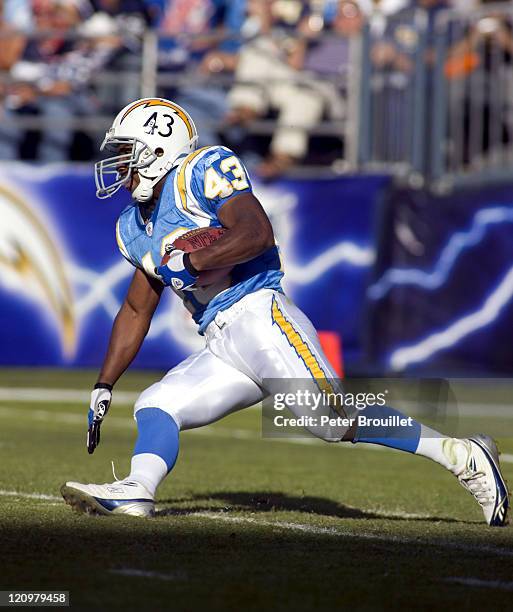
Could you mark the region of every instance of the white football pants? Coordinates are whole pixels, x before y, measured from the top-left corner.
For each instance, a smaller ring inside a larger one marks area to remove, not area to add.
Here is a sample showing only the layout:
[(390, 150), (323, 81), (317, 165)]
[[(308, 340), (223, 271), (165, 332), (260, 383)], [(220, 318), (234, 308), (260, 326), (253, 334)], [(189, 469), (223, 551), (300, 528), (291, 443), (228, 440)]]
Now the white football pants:
[[(278, 379), (300, 379), (311, 381), (311, 387), (318, 391), (315, 380), (337, 378), (321, 349), (318, 337), (312, 323), (284, 294), (264, 288), (246, 296), (226, 310), (218, 313), (205, 331), (206, 347), (192, 355), (167, 373), (162, 380), (145, 390), (139, 397), (135, 405), (135, 411), (149, 407), (159, 408), (170, 414), (181, 430), (196, 428), (213, 422), (233, 412), (253, 405), (277, 390)], [(339, 441), (346, 430), (339, 427), (331, 428), (323, 426), (322, 428), (309, 428), (310, 432), (327, 441)], [(316, 415), (339, 416), (327, 406), (318, 408)], [(305, 413), (302, 407), (290, 406), (290, 410), (298, 417)]]

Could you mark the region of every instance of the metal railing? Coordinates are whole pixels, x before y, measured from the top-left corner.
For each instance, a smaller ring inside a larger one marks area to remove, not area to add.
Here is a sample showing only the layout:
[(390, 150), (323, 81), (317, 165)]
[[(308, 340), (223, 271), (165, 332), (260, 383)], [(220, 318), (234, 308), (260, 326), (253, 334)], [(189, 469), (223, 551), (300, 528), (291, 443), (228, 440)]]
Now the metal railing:
[(371, 19), (362, 36), (361, 92), (360, 103), (360, 130), (358, 168), (364, 171), (387, 171), (418, 183), (422, 180), (425, 159), (423, 122), (425, 115), (425, 72), (423, 64), (427, 35), (427, 19), (425, 11), (412, 9), (384, 18)]
[(365, 171), (381, 170), (406, 179), (411, 186), (428, 185), (439, 190), (446, 190), (455, 184), (509, 178), (513, 169), (513, 8), (503, 3), (486, 5), (474, 11), (441, 10), (432, 18), (423, 10), (406, 10), (375, 23), (371, 20), (362, 36), (363, 46), (361, 73), (360, 130), (358, 169)]
[(436, 59), (436, 70), (431, 110), (433, 118), (433, 141), (431, 149), (430, 177), (441, 187), (446, 188), (457, 182), (473, 180), (509, 178), (513, 169), (513, 8), (498, 4), (487, 6), (467, 14), (451, 11), (445, 11), (439, 15), (435, 23)]
[[(343, 116), (324, 118), (306, 129), (311, 136), (334, 136), (340, 140), (339, 153), (330, 165), (310, 166), (312, 173), (351, 172), (388, 172), (404, 179), (414, 186), (431, 185), (443, 189), (461, 181), (503, 178), (513, 170), (513, 8), (499, 3), (466, 13), (451, 10), (440, 10), (434, 19), (421, 9), (404, 10), (389, 17), (372, 17), (359, 35), (350, 38), (348, 55), (336, 75), (305, 74), (303, 70), (286, 76), (301, 87), (310, 87), (313, 79), (328, 82), (344, 104)], [(92, 75), (87, 87), (102, 104), (92, 113), (84, 116), (50, 117), (14, 113), (9, 119), (12, 127), (22, 130), (46, 130), (55, 126), (85, 132), (99, 140), (112, 119), (113, 113), (134, 98), (179, 93), (187, 90), (218, 91), (223, 97), (237, 82), (233, 73), (204, 74), (186, 62), (180, 70), (162, 64), (159, 51), (166, 38), (152, 30), (142, 36), (140, 50), (129, 53)], [(244, 128), (250, 134), (271, 136), (278, 126), (276, 119), (266, 117), (249, 122)], [(206, 129), (221, 132), (226, 128), (221, 118), (207, 114), (203, 121)], [(0, 88), (12, 79), (8, 73), (0, 73)]]
[[(8, 120), (10, 129), (37, 131), (43, 132), (55, 128), (78, 131), (90, 135), (95, 141), (100, 142), (106, 129), (112, 121), (113, 114), (124, 105), (139, 97), (168, 96), (184, 90), (217, 90), (225, 95), (235, 83), (234, 75), (229, 73), (207, 74), (200, 72), (193, 63), (184, 65), (179, 71), (162, 63), (159, 51), (168, 38), (150, 29), (142, 36), (139, 50), (134, 53), (124, 52), (121, 58), (91, 75), (86, 86), (82, 88), (83, 96), (93, 94), (98, 107), (90, 115), (42, 116), (37, 114), (10, 112)], [(307, 129), (311, 136), (323, 136), (338, 137), (341, 143), (339, 159), (335, 160), (337, 168), (355, 170), (358, 147), (358, 126), (353, 119), (358, 109), (357, 95), (359, 82), (358, 65), (359, 40), (350, 45), (350, 60), (336, 76), (327, 77), (309, 74), (308, 78), (329, 81), (341, 97), (347, 102), (348, 110), (343, 118), (332, 119), (328, 118)], [(271, 136), (275, 130), (277, 123), (274, 118), (260, 118), (249, 123), (244, 129), (250, 134)], [(204, 120), (204, 126), (210, 130), (222, 131), (225, 127), (217, 116)], [(18, 79), (9, 72), (0, 72), (0, 88), (12, 86)], [(297, 82), (298, 86), (305, 86), (305, 72), (297, 71)], [(77, 33), (68, 33), (65, 37), (73, 40), (82, 39)], [(39, 38), (50, 36), (51, 32), (39, 32), (34, 35)], [(327, 169), (312, 167), (313, 172)], [(284, 128), (296, 126), (283, 124)], [(273, 82), (267, 78), (267, 84)], [(249, 42), (245, 39), (240, 42)]]

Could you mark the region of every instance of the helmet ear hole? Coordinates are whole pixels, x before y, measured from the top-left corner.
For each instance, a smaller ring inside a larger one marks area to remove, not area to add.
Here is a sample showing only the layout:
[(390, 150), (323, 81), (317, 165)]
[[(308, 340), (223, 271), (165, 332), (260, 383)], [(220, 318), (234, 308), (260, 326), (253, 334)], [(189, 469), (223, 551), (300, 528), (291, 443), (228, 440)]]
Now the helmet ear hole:
[(158, 146), (155, 150), (155, 153), (157, 157), (162, 157), (164, 153), (164, 152), (163, 148), (159, 147)]

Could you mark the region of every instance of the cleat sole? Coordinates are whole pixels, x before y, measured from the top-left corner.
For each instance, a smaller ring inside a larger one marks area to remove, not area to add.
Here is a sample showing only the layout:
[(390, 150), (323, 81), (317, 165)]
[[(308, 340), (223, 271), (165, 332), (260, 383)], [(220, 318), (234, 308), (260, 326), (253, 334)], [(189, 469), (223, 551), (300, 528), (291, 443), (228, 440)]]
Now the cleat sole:
[(111, 514), (111, 513), (98, 503), (95, 498), (75, 488), (63, 485), (60, 490), (66, 504), (68, 504), (76, 513), (86, 514), (96, 516), (105, 516)]
[[(511, 498), (512, 494), (511, 490), (510, 490), (508, 481), (504, 476), (501, 470), (501, 475), (505, 484), (508, 497), (509, 498)], [(499, 457), (503, 454), (500, 450), (496, 440), (492, 438), (493, 441), (496, 446), (497, 452)], [(510, 523), (510, 518), (508, 514), (507, 516), (505, 525), (509, 525)]]
[(66, 503), (71, 506), (75, 512), (96, 516), (123, 515), (147, 518), (154, 516), (154, 505), (152, 501), (144, 502), (138, 501), (132, 504), (130, 501), (117, 507), (113, 510), (110, 510), (103, 505), (93, 496), (79, 489), (64, 484), (61, 488), (60, 491)]
[(505, 527), (510, 524), (509, 509), (509, 500), (510, 494), (508, 484), (505, 479), (500, 468), (499, 456), (500, 454), (495, 440), (488, 436), (481, 434), (477, 434), (468, 438), (468, 439), (478, 445), (488, 458), (492, 465), (494, 471), (499, 478), (506, 492), (504, 517), (498, 522), (493, 522), (488, 525), (494, 527)]

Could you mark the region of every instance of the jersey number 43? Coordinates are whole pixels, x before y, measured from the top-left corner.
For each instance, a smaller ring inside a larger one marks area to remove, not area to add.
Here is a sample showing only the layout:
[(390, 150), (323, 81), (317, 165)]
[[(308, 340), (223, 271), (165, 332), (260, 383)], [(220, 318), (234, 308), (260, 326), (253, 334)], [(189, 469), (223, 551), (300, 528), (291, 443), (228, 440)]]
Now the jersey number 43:
[[(245, 170), (237, 157), (233, 156), (222, 160), (219, 166), (223, 175), (218, 173), (215, 168), (211, 166), (206, 170), (204, 178), (204, 193), (206, 198), (210, 199), (214, 199), (219, 197), (224, 198), (228, 197), (235, 191), (241, 191), (249, 188), (249, 184), (247, 178)], [(230, 180), (224, 175), (230, 172), (232, 173), (234, 178)]]

